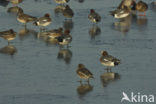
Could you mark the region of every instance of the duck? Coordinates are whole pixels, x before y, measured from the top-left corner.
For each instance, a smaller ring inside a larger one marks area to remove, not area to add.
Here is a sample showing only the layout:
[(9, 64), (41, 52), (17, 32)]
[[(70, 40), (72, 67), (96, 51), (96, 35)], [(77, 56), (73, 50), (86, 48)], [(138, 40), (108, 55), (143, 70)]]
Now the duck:
[(122, 9), (117, 9), (113, 11), (110, 12), (111, 15), (115, 18), (119, 19), (124, 18), (130, 15), (130, 8), (129, 10), (126, 6)]
[(47, 13), (42, 17), (41, 17), (34, 22), (34, 25), (39, 26), (45, 27), (51, 24), (52, 20), (50, 17), (50, 15), (51, 14)]
[(107, 67), (111, 67), (116, 66), (120, 64), (120, 60), (110, 55), (109, 55), (107, 51), (102, 51), (101, 54), (102, 52), (102, 57), (101, 55), (100, 60), (101, 64)]
[(66, 4), (64, 11), (63, 9), (63, 13), (62, 11), (64, 17), (67, 18), (71, 19), (74, 15), (74, 13), (72, 9), (67, 5)]
[(24, 0), (9, 0), (11, 4), (12, 3), (13, 5), (17, 5), (23, 1)]
[(18, 14), (19, 12), (23, 12), (23, 9), (17, 6), (13, 7), (8, 8), (7, 12), (9, 13)]
[[(78, 63), (78, 67), (76, 71), (77, 75), (81, 78), (79, 79), (86, 79), (89, 84), (89, 79), (92, 78), (94, 78), (92, 73), (85, 67), (85, 65), (80, 63), (79, 65)], [(81, 81), (80, 80), (80, 82), (81, 82)]]
[(58, 4), (64, 4), (69, 2), (71, 0), (56, 0), (54, 1)]
[(64, 30), (64, 32), (61, 36), (57, 37), (56, 38), (58, 42), (58, 44), (62, 46), (67, 45), (67, 49), (69, 47), (68, 44), (71, 43), (72, 39), (72, 36), (70, 34), (70, 30)]
[(141, 1), (139, 1), (136, 5), (136, 10), (139, 12), (144, 12), (144, 14), (142, 15), (139, 16), (146, 16), (146, 12), (148, 8), (148, 6), (145, 2)]
[(90, 15), (89, 13), (88, 18), (91, 22), (95, 23), (99, 23), (101, 20), (101, 16), (97, 13), (96, 13), (94, 9), (90, 9)]
[(9, 29), (11, 30), (8, 30), (0, 32), (0, 37), (1, 37), (9, 42), (8, 43), (9, 45), (10, 41), (15, 39), (16, 38), (16, 34), (17, 34), (13, 29)]
[(33, 22), (37, 20), (37, 18), (29, 15), (28, 14), (24, 14), (24, 12), (19, 12), (17, 18), (18, 21), (22, 23), (26, 26), (27, 23), (29, 22)]
[(135, 0), (122, 0), (118, 7), (116, 8), (119, 9), (124, 9), (122, 8), (126, 7), (130, 9), (134, 1), (135, 3)]
[(63, 34), (63, 28), (61, 27), (57, 29), (55, 29), (48, 31), (48, 35), (47, 33), (48, 38), (55, 39), (59, 37)]
[(59, 5), (57, 6), (56, 6), (54, 10), (55, 14), (62, 13), (63, 13), (64, 9), (65, 11), (66, 5)]

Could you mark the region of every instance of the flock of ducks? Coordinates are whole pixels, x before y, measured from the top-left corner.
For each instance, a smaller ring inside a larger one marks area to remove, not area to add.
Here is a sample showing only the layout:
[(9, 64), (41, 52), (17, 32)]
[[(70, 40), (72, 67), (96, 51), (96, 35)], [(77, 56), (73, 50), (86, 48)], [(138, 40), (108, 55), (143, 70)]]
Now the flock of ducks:
[[(57, 29), (50, 30), (46, 30), (46, 28), (44, 28), (52, 23), (52, 18), (51, 18), (49, 13), (47, 13), (42, 17), (37, 18), (28, 14), (25, 14), (23, 10), (21, 8), (17, 7), (18, 4), (22, 2), (22, 0), (8, 0), (15, 6), (13, 7), (8, 9), (8, 12), (12, 12), (17, 13), (17, 20), (21, 23), (26, 27), (27, 23), (32, 22), (33, 22), (33, 25), (40, 27), (40, 31), (44, 36), (46, 35), (48, 39), (52, 39), (55, 40), (58, 45), (63, 46), (67, 46), (68, 49), (70, 47), (68, 46), (72, 41), (72, 37), (70, 34), (70, 30), (68, 29), (64, 29), (61, 27)], [(139, 14), (139, 16), (146, 16), (146, 12), (148, 8), (148, 5), (144, 2), (140, 0), (137, 3), (136, 0), (122, 0), (118, 7), (117, 6), (116, 10), (110, 12), (111, 15), (115, 18), (119, 19), (124, 18), (130, 15), (134, 11), (143, 12), (143, 14)], [(110, 71), (111, 67), (113, 67), (118, 65), (121, 63), (120, 60), (110, 55), (109, 55), (107, 51), (103, 51), (101, 52), (100, 63), (103, 65), (107, 67), (107, 71)], [(56, 3), (60, 5), (55, 9), (55, 12), (59, 13), (61, 12), (65, 18), (66, 19), (72, 19), (72, 18), (74, 15), (74, 13), (71, 8), (67, 5), (64, 5), (70, 1), (71, 0), (55, 0)], [(85, 65), (80, 63), (76, 71), (77, 75), (81, 78), (79, 79), (86, 79), (89, 84), (89, 79), (94, 78), (93, 74), (87, 69)], [(10, 44), (10, 41), (15, 39), (17, 34), (13, 29), (9, 29), (11, 30), (8, 30), (0, 32), (0, 37), (1, 37), (9, 42), (7, 43)], [(90, 9), (90, 13), (88, 14), (88, 18), (90, 21), (91, 22), (97, 24), (101, 21), (101, 17), (94, 9)]]

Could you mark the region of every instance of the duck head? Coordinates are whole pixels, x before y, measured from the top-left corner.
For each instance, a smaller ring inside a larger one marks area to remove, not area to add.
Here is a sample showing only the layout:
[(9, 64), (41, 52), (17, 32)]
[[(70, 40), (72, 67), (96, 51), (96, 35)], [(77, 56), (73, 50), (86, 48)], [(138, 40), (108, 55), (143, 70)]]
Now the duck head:
[(101, 52), (102, 56), (107, 56), (108, 54), (108, 52), (107, 51), (103, 51)]
[(94, 9), (90, 9), (90, 13), (94, 13), (95, 12)]
[(85, 68), (85, 65), (84, 65), (80, 63), (79, 65), (78, 63), (78, 68), (81, 69), (81, 68)]
[(43, 16), (49, 18), (50, 18), (50, 14), (48, 13), (47, 13)]

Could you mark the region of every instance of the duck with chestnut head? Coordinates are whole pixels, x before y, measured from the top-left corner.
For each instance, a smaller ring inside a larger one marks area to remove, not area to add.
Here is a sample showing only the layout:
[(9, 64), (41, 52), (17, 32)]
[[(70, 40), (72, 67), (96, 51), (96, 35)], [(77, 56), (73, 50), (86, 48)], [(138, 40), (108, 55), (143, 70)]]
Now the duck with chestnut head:
[[(86, 79), (88, 82), (89, 84), (89, 79), (92, 78), (94, 78), (92, 73), (86, 68), (84, 64), (78, 64), (78, 67), (76, 71), (77, 75), (82, 79)], [(80, 80), (80, 82), (81, 82), (81, 81)]]
[(64, 30), (64, 33), (60, 36), (56, 38), (58, 42), (58, 44), (63, 46), (66, 45), (67, 45), (67, 49), (69, 47), (68, 44), (71, 43), (72, 39), (72, 36), (70, 34), (70, 30)]
[(96, 13), (94, 9), (90, 9), (90, 15), (89, 13), (88, 18), (91, 22), (95, 23), (99, 23), (101, 20), (101, 16), (97, 13)]
[(120, 64), (120, 60), (110, 55), (109, 55), (107, 51), (103, 51), (101, 52), (102, 56), (101, 55), (100, 60), (101, 64), (107, 67), (111, 67), (116, 66)]

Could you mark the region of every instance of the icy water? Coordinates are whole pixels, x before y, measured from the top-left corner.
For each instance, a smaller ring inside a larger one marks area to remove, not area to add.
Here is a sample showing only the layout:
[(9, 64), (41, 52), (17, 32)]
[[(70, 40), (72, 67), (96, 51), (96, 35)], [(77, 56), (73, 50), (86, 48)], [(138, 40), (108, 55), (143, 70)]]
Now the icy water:
[[(55, 14), (54, 10), (58, 5), (52, 0), (25, 0), (18, 6), (23, 9), (25, 13), (38, 17), (42, 16), (46, 13), (50, 13), (53, 21), (51, 25), (46, 28), (50, 29), (54, 29), (59, 27), (70, 28), (73, 39), (69, 49), (60, 49), (58, 46), (54, 45), (49, 41), (44, 40), (44, 38), (38, 38), (39, 28), (34, 26), (30, 22), (27, 26), (28, 30), (24, 31), (24, 26), (16, 20), (16, 15), (7, 13), (8, 8), (12, 7), (11, 3), (5, 6), (6, 7), (0, 5), (0, 32), (11, 28), (18, 32), (17, 38), (12, 41), (10, 48), (8, 48), (7, 43), (4, 39), (0, 38), (0, 50), (8, 49), (12, 49), (11, 54), (1, 51), (0, 56), (0, 104), (121, 104), (122, 92), (126, 92), (129, 96), (131, 92), (144, 94), (148, 95), (152, 94), (156, 94), (156, 51), (156, 14), (155, 10), (149, 7), (146, 18), (141, 18), (133, 16), (120, 21), (109, 15), (109, 11), (114, 10), (118, 5), (120, 0), (72, 0), (67, 4), (71, 7), (75, 14), (72, 21), (65, 21), (63, 16), (60, 14)], [(107, 73), (104, 66), (100, 65), (99, 59), (101, 50), (107, 50), (112, 55), (120, 59), (122, 63), (118, 66), (113, 68), (111, 73)], [(79, 63), (83, 63), (94, 75), (94, 79), (90, 81), (90, 85), (87, 85), (84, 81), (84, 85), (80, 85), (75, 71)], [(87, 18), (90, 8), (94, 8), (102, 17), (102, 22), (97, 25), (92, 25)], [(149, 4), (153, 1), (147, 0), (145, 1)], [(66, 57), (63, 57), (62, 52), (65, 52)], [(123, 104), (129, 104), (126, 100)], [(143, 104), (148, 104), (144, 102)]]

